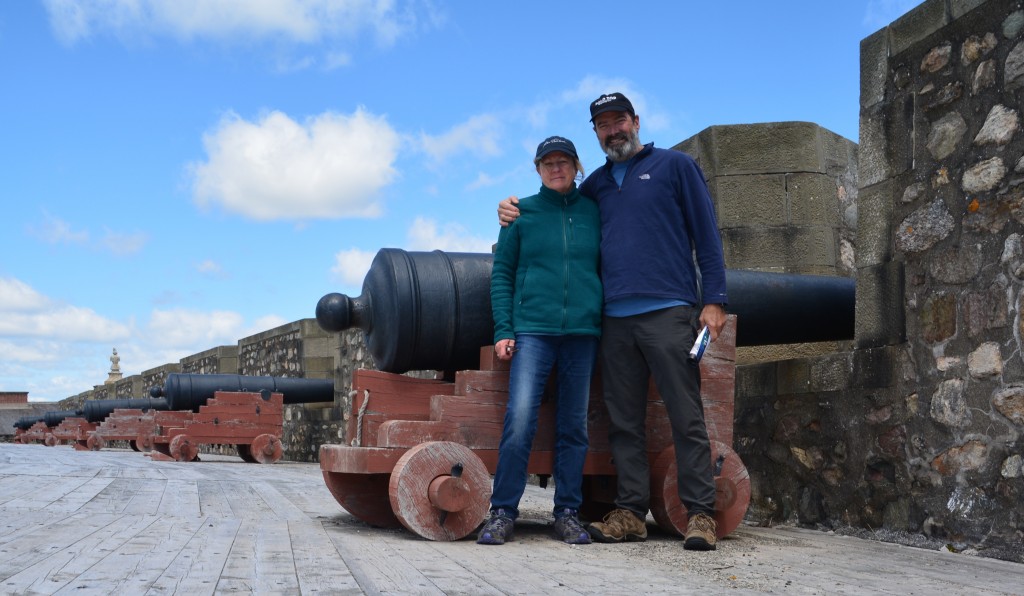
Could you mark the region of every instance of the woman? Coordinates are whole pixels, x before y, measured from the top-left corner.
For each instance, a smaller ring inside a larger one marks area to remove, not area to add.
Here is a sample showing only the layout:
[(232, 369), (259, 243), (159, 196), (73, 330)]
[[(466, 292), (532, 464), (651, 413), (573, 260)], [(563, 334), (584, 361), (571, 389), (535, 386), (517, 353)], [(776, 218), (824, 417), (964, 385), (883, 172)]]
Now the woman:
[(491, 279), (491, 296), (496, 356), (511, 361), (508, 401), (493, 488), (490, 516), (478, 535), (479, 544), (501, 544), (512, 538), (519, 503), (526, 486), (528, 460), (537, 426), (538, 412), (549, 373), (557, 366), (556, 441), (553, 473), (555, 480), (554, 511), (556, 536), (570, 544), (590, 544), (590, 537), (577, 518), (582, 499), (582, 472), (588, 446), (587, 417), (590, 382), (600, 335), (602, 292), (599, 274), (600, 219), (596, 203), (578, 193), (575, 180), (584, 173), (572, 141), (554, 135), (539, 144), (534, 161), (542, 182), (539, 194), (519, 200), (520, 218), (500, 232)]

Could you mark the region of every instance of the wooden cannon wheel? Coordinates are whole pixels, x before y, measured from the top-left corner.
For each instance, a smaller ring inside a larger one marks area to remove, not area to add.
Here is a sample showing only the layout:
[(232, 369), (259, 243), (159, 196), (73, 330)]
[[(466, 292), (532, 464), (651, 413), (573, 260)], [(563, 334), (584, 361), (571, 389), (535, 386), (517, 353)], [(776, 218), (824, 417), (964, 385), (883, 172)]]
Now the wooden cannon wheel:
[(198, 454), (198, 446), (192, 441), (188, 435), (183, 434), (179, 434), (172, 439), (169, 446), (169, 455), (178, 462), (187, 462), (195, 460)]
[(154, 447), (153, 436), (149, 433), (141, 433), (135, 438), (134, 445), (142, 451), (147, 452), (151, 451)]
[(323, 471), (324, 482), (336, 500), (346, 511), (367, 524), (383, 528), (399, 528), (401, 524), (392, 509), (388, 496), (390, 474), (369, 474), (333, 472)]
[(265, 433), (255, 437), (249, 447), (249, 454), (255, 462), (266, 464), (274, 463), (281, 459), (283, 452), (283, 447), (280, 438), (271, 434)]
[(389, 497), (395, 515), (403, 526), (422, 537), (437, 541), (454, 541), (465, 537), (479, 525), (488, 511), (491, 492), (491, 477), (483, 463), (471, 449), (455, 442), (433, 441), (420, 444), (407, 451), (396, 463), (389, 482)]
[(136, 439), (129, 439), (128, 443), (130, 448), (134, 451), (139, 452), (143, 450), (138, 446)]
[(52, 433), (47, 433), (44, 438), (43, 442), (45, 446), (52, 447), (58, 445), (58, 440)]
[[(731, 448), (723, 443), (711, 440), (712, 466), (716, 488), (715, 509), (715, 519), (717, 523), (717, 537), (727, 536), (741, 523), (749, 504), (751, 495), (749, 474), (739, 457)], [(678, 499), (677, 470), (674, 447), (669, 446), (658, 455), (651, 471), (651, 512), (659, 526), (666, 531), (680, 535), (685, 534), (688, 519), (686, 507)]]
[(90, 433), (86, 441), (86, 445), (89, 450), (96, 451), (102, 450), (106, 446), (106, 442), (104, 438), (100, 435), (94, 432)]

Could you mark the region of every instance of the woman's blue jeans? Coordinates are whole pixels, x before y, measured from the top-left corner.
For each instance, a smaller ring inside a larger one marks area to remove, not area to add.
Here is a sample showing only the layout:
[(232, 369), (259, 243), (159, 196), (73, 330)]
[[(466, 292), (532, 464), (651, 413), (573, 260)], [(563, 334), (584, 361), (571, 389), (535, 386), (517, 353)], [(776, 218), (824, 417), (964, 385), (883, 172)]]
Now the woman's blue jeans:
[(553, 475), (555, 479), (554, 509), (556, 513), (565, 508), (578, 510), (582, 502), (582, 473), (588, 446), (587, 417), (591, 376), (594, 368), (599, 341), (595, 336), (569, 335), (538, 335), (520, 334), (515, 338), (517, 351), (511, 362), (508, 400), (491, 500), (491, 509), (505, 509), (514, 518), (518, 516), (518, 506), (526, 486), (528, 462), (538, 422), (538, 412), (549, 373), (556, 368), (558, 391), (556, 402), (556, 439)]

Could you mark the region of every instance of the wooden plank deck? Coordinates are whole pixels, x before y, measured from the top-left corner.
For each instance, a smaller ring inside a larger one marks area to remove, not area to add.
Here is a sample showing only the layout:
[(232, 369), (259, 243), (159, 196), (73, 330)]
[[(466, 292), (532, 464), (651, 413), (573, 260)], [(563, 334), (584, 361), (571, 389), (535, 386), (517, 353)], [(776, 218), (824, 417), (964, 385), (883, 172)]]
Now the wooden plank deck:
[(372, 529), (342, 510), (326, 488), (318, 465), (281, 462), (271, 465), (245, 464), (238, 458), (203, 455), (200, 463), (155, 462), (135, 451), (76, 451), (68, 447), (0, 444), (0, 594), (483, 594), (714, 594), (718, 593), (853, 594), (1024, 594), (1024, 565), (796, 529), (740, 527), (712, 553), (684, 552), (679, 541), (660, 532), (652, 523), (646, 544), (568, 546), (551, 538), (549, 522), (551, 491), (528, 486), (516, 539), (503, 547), (479, 547), (470, 538), (452, 543), (430, 542), (403, 530)]

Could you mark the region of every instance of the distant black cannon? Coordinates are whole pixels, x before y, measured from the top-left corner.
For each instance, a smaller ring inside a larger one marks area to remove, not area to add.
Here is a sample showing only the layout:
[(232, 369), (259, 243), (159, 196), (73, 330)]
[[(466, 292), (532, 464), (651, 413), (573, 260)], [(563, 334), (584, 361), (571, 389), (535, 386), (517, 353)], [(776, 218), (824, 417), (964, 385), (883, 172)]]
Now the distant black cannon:
[(27, 430), (35, 424), (39, 422), (44, 422), (44, 416), (23, 416), (16, 420), (13, 426), (17, 429), (24, 431)]
[(112, 414), (115, 409), (136, 409), (144, 411), (155, 410), (168, 410), (166, 399), (146, 398), (133, 399), (85, 400), (81, 411), (86, 421), (92, 423), (99, 423)]
[(48, 428), (58, 427), (66, 418), (79, 417), (83, 416), (81, 410), (61, 410), (59, 411), (48, 411), (44, 413), (43, 420)]
[(334, 383), (332, 379), (317, 379), (259, 376), (249, 376), (226, 374), (193, 374), (173, 373), (168, 375), (163, 387), (153, 387), (150, 391), (151, 398), (162, 398), (166, 403), (166, 407), (162, 408), (154, 405), (154, 409), (196, 412), (211, 399), (216, 391), (266, 393), (269, 398), (269, 393), (282, 393), (284, 404), (317, 403), (334, 402)]
[[(493, 255), (480, 253), (411, 252), (388, 248), (379, 250), (364, 281), (360, 297), (352, 298), (335, 292), (322, 297), (316, 307), (316, 320), (325, 331), (337, 332), (355, 327), (364, 330), (368, 347), (378, 370), (400, 373), (412, 370), (463, 370), (477, 366), (480, 347), (493, 342), (493, 326), (490, 303), (490, 277)], [(728, 312), (738, 316), (736, 345), (745, 346), (844, 340), (854, 338), (855, 282), (850, 278), (727, 270)]]

